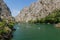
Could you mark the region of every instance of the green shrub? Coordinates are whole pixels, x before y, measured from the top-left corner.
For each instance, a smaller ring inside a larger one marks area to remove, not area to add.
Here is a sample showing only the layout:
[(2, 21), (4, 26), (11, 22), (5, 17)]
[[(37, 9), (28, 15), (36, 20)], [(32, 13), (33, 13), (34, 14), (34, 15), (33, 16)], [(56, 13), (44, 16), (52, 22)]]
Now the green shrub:
[[(9, 29), (10, 32), (11, 30), (12, 29), (14, 25), (14, 21), (8, 21), (8, 24), (7, 21), (8, 20), (4, 19), (0, 22), (0, 34), (7, 33)], [(10, 30), (10, 28), (11, 28), (11, 29)]]
[(50, 14), (46, 17), (41, 19), (40, 22), (41, 24), (41, 22), (44, 23), (56, 23), (60, 22), (60, 10), (57, 9), (55, 10)]
[(9, 28), (13, 28), (14, 24), (14, 22), (9, 22), (9, 25), (8, 23)]
[(4, 27), (5, 25), (5, 23), (4, 22), (0, 22), (0, 27)]

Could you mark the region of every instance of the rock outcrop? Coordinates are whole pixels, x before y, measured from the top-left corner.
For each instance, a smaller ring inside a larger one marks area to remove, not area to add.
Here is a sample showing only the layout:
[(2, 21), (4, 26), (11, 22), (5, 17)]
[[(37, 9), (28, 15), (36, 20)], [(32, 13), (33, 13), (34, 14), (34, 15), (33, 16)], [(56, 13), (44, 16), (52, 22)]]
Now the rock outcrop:
[(10, 10), (6, 4), (5, 4), (3, 0), (0, 0), (0, 40), (10, 40), (10, 39), (12, 36), (13, 27), (14, 23), (14, 20), (11, 14)]
[(22, 9), (18, 15), (16, 17), (16, 21), (19, 22), (28, 22), (32, 20), (33, 21), (37, 20), (36, 19), (40, 20), (40, 19), (45, 17), (49, 15), (52, 11), (56, 9), (60, 9), (60, 0), (38, 0), (38, 1), (31, 4), (30, 7), (26, 7)]
[(12, 18), (10, 10), (6, 4), (5, 4), (3, 0), (0, 0), (0, 17), (1, 19), (5, 19), (12, 20)]

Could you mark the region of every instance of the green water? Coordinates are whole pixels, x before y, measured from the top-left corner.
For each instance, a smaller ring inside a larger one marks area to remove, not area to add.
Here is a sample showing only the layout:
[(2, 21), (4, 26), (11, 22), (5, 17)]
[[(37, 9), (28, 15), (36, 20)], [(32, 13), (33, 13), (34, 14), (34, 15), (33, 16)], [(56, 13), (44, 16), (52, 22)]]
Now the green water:
[(60, 40), (60, 28), (55, 28), (53, 25), (49, 24), (31, 24), (25, 23), (27, 24), (16, 24), (15, 26), (16, 30), (13, 34), (13, 36), (12, 40)]

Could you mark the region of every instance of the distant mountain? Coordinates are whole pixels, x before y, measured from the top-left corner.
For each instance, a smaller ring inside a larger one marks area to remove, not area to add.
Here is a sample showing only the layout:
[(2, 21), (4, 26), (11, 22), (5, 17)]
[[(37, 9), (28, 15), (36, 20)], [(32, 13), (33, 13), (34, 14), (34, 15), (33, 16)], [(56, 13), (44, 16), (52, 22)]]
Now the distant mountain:
[(35, 22), (37, 20), (41, 20), (41, 18), (45, 18), (47, 16), (51, 14), (51, 12), (57, 9), (60, 9), (60, 0), (38, 0), (38, 1), (31, 4), (30, 7), (26, 7), (22, 9), (18, 15), (16, 17), (16, 21), (19, 22), (32, 22), (30, 21)]

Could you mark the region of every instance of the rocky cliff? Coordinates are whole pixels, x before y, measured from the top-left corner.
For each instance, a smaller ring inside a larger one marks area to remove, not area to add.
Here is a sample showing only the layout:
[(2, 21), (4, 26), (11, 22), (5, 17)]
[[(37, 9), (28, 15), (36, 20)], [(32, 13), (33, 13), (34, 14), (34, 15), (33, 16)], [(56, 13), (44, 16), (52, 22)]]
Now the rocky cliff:
[(12, 18), (10, 10), (6, 4), (5, 4), (3, 0), (0, 0), (0, 18), (3, 19), (7, 19), (11, 20)]
[(13, 16), (12, 18), (10, 10), (8, 7), (4, 2), (3, 0), (0, 0), (0, 40), (10, 40), (11, 36), (12, 38), (12, 34), (14, 22)]
[(38, 1), (31, 4), (30, 7), (26, 7), (22, 9), (18, 15), (16, 17), (16, 21), (19, 22), (23, 22), (36, 21), (38, 19), (39, 21), (42, 17), (43, 18), (49, 15), (49, 13), (50, 15), (52, 11), (56, 9), (60, 9), (60, 0), (38, 0)]

